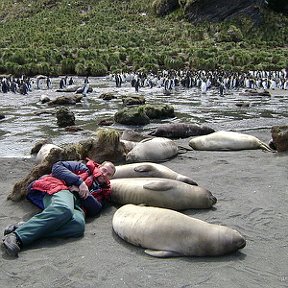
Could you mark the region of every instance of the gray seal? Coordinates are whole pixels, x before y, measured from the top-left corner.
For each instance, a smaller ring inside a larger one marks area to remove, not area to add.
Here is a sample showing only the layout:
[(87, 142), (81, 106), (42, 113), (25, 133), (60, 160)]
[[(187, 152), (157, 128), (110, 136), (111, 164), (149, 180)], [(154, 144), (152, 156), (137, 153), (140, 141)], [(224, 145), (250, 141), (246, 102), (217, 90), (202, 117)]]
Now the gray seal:
[(168, 160), (176, 156), (179, 152), (178, 145), (172, 140), (167, 138), (161, 137), (154, 137), (156, 138), (145, 139), (138, 143), (136, 145), (126, 156), (126, 162), (128, 163), (149, 161), (154, 162), (163, 162)]
[(111, 184), (112, 190), (111, 201), (117, 204), (144, 204), (152, 206), (167, 208), (175, 210), (198, 209), (211, 208), (217, 201), (216, 197), (214, 197), (210, 191), (202, 187), (192, 185), (179, 181), (170, 179), (158, 178), (120, 178), (118, 179), (111, 179)]
[(262, 149), (267, 151), (271, 151), (271, 148), (266, 144), (260, 140), (256, 137), (251, 135), (241, 133), (228, 131), (218, 131), (207, 135), (199, 136), (192, 138), (189, 142), (189, 146), (196, 150), (217, 151), (230, 151), (258, 149)]
[(172, 179), (184, 182), (193, 185), (197, 185), (197, 183), (190, 178), (181, 174), (178, 173), (167, 167), (163, 165), (158, 163), (148, 162), (142, 162), (138, 163), (134, 163), (116, 166), (116, 171), (112, 178), (114, 179), (121, 178), (133, 178), (150, 177), (165, 178)]
[(166, 137), (172, 139), (187, 138), (191, 136), (196, 136), (209, 134), (215, 132), (215, 130), (209, 127), (205, 126), (201, 126), (197, 124), (181, 123), (174, 123), (170, 124), (163, 124), (154, 130), (147, 134), (154, 136), (161, 137)]
[(117, 235), (126, 241), (134, 245), (146, 248), (145, 253), (152, 256), (157, 257), (202, 256), (220, 256), (234, 252), (245, 247), (246, 241), (242, 235), (237, 231), (228, 227), (208, 223), (188, 216), (179, 212), (168, 209), (153, 207), (147, 207), (128, 204), (119, 208), (113, 216), (112, 225), (113, 229)]

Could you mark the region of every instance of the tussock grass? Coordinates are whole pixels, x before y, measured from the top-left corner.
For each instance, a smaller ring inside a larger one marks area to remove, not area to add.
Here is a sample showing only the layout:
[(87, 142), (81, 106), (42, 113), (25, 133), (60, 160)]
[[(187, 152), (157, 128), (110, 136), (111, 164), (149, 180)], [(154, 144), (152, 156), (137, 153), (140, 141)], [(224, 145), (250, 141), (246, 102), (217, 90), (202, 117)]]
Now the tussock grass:
[(51, 75), (70, 74), (98, 76), (121, 71), (138, 70), (156, 71), (160, 69), (224, 69), (231, 67), (235, 70), (260, 69), (281, 69), (287, 66), (288, 18), (280, 14), (276, 14), (269, 11), (265, 11), (265, 20), (261, 26), (255, 26), (247, 19), (233, 23), (207, 23), (199, 25), (192, 25), (186, 21), (181, 8), (165, 17), (157, 17), (153, 12), (151, 1), (139, 0), (132, 1), (92, 0), (80, 0), (76, 1), (60, 0), (2, 0), (0, 6), (0, 73), (18, 75), (25, 74), (30, 76), (40, 74)]

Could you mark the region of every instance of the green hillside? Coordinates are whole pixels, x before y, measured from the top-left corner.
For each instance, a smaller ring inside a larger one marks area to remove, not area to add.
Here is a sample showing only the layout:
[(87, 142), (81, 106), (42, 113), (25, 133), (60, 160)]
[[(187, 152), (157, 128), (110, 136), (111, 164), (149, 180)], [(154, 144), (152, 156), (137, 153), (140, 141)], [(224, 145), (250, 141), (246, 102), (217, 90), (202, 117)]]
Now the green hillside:
[(288, 37), (288, 18), (265, 10), (265, 20), (260, 26), (256, 26), (246, 19), (236, 23), (231, 23), (192, 25), (186, 21), (181, 8), (166, 17), (157, 17), (153, 11), (152, 6), (153, 1), (139, 0), (114, 1), (80, 0), (76, 1), (60, 0), (1, 0), (0, 9), (0, 74), (28, 75), (45, 74), (55, 75), (66, 74), (91, 75), (95, 76), (117, 71), (137, 70), (180, 69), (186, 68), (193, 69), (215, 69), (219, 68), (229, 70), (268, 69), (281, 69), (288, 66), (288, 50), (286, 45)]

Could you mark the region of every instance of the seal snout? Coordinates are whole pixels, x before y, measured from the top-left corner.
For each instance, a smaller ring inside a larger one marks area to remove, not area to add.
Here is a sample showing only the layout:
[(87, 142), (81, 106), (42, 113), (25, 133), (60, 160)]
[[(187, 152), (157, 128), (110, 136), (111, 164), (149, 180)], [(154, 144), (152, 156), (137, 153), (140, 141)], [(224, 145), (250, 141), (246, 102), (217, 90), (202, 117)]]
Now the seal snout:
[(240, 239), (238, 244), (240, 245), (238, 245), (239, 249), (243, 249), (246, 245), (246, 241), (242, 236), (241, 239)]
[(210, 202), (211, 200), (212, 205), (216, 204), (217, 202), (217, 198), (211, 194), (209, 198)]

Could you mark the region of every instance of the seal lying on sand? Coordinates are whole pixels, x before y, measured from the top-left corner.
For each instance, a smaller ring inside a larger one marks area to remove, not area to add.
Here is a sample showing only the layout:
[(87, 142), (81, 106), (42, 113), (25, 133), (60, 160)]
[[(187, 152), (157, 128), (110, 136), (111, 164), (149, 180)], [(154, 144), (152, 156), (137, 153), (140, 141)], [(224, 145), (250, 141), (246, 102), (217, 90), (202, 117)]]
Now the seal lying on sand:
[(142, 162), (140, 163), (131, 163), (133, 164), (120, 165), (116, 166), (116, 171), (112, 178), (112, 179), (121, 178), (155, 177), (160, 178), (165, 178), (172, 179), (184, 182), (193, 185), (197, 185), (197, 183), (190, 178), (186, 176), (180, 174), (165, 166), (164, 165), (150, 162)]
[(179, 181), (170, 179), (158, 178), (120, 178), (118, 179), (111, 179), (111, 184), (112, 190), (111, 201), (118, 204), (143, 204), (160, 207), (174, 209), (172, 210), (198, 209), (211, 208), (217, 201), (210, 191), (202, 187), (192, 185)]
[(236, 132), (224, 131), (218, 131), (207, 135), (199, 136), (192, 138), (189, 142), (189, 146), (196, 150), (217, 151), (241, 150), (262, 149), (268, 151), (272, 151), (270, 147), (256, 137), (251, 135)]
[(117, 235), (126, 241), (134, 245), (148, 248), (145, 253), (152, 256), (157, 257), (202, 256), (219, 256), (234, 252), (245, 247), (246, 242), (243, 236), (237, 231), (227, 227), (208, 223), (188, 216), (176, 211), (161, 208), (140, 206), (128, 204), (119, 208), (115, 213), (113, 217), (112, 224), (113, 229)]
[(209, 127), (205, 126), (201, 126), (197, 124), (175, 123), (171, 124), (163, 124), (148, 134), (151, 135), (161, 137), (165, 137), (173, 139), (186, 138), (192, 136), (196, 136), (209, 134), (215, 132), (215, 130)]
[(145, 139), (138, 143), (126, 156), (126, 162), (128, 163), (148, 161), (155, 162), (163, 162), (168, 160), (177, 155), (179, 151), (178, 145), (172, 140), (167, 138), (161, 137), (154, 137), (156, 138)]

